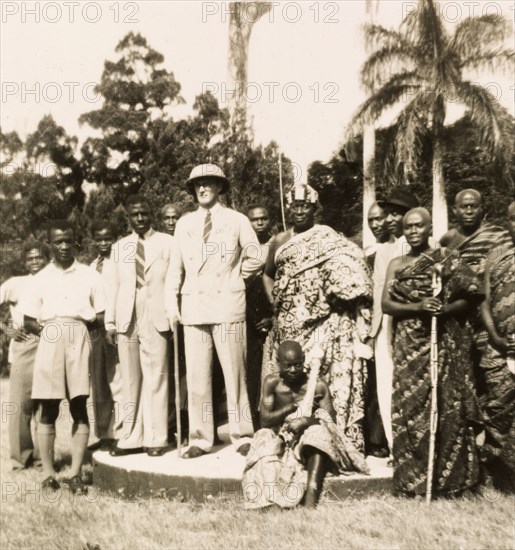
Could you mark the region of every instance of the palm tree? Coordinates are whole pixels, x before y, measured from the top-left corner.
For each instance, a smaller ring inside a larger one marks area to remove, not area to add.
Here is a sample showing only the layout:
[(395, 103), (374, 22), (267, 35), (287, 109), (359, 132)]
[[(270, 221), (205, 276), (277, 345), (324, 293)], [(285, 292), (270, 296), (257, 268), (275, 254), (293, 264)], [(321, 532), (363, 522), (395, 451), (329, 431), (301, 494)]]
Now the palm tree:
[(502, 17), (494, 14), (466, 18), (456, 26), (453, 35), (446, 30), (433, 0), (420, 0), (417, 9), (406, 16), (399, 30), (390, 30), (378, 25), (367, 25), (365, 29), (366, 42), (375, 49), (361, 69), (362, 84), (374, 91), (360, 107), (349, 124), (347, 135), (349, 139), (361, 131), (364, 125), (379, 118), (387, 108), (405, 103), (396, 123), (395, 156), (397, 173), (404, 173), (404, 179), (408, 182), (420, 158), (424, 138), (429, 136), (432, 146), (433, 201), (433, 232), (438, 239), (447, 229), (447, 208), (442, 160), (442, 137), (448, 102), (464, 105), (473, 121), (479, 128), (483, 144), (492, 157), (507, 162), (510, 156), (512, 138), (510, 126), (511, 117), (490, 92), (478, 84), (464, 78), (463, 71), (487, 67), (493, 70), (512, 69), (515, 52), (504, 45), (512, 32), (511, 23)]
[[(374, 237), (368, 225), (368, 212), (376, 198), (375, 171), (375, 125), (373, 119), (364, 124), (363, 133), (363, 212), (362, 232), (363, 248), (365, 248), (374, 242)], [(370, 25), (374, 25), (374, 15), (378, 12), (379, 0), (366, 0), (366, 14), (369, 20)], [(366, 91), (371, 94), (374, 90), (367, 87)]]

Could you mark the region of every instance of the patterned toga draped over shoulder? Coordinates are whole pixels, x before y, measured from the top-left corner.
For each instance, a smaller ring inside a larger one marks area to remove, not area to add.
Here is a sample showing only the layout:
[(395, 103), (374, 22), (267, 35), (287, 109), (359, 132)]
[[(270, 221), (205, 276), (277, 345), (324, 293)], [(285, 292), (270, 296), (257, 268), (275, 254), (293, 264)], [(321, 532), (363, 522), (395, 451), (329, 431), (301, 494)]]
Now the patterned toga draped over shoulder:
[(372, 284), (363, 252), (359, 247), (326, 225), (316, 225), (310, 229), (296, 235), (277, 249), (275, 256), (276, 272), (273, 290), (274, 306), (274, 328), (270, 331), (265, 347), (263, 362), (263, 380), (268, 374), (277, 372), (277, 348), (282, 341), (290, 339), (299, 342), (306, 355), (306, 363), (310, 363), (310, 353), (316, 343), (320, 343), (324, 353), (321, 371), (329, 386), (337, 416), (337, 423), (360, 452), (364, 452), (363, 427), (366, 372), (364, 361), (359, 355), (360, 341), (366, 337), (370, 320), (369, 306), (372, 294)]
[[(473, 486), (479, 481), (479, 463), (475, 439), (481, 424), (474, 384), (471, 353), (472, 347), (472, 332), (465, 315), (459, 316), (443, 316), (438, 318), (438, 424), (436, 438), (436, 455), (434, 471), (434, 494), (452, 494)], [(413, 495), (425, 493), (428, 460), (431, 395), (430, 355), (431, 337), (431, 316), (414, 314), (409, 316), (397, 318), (394, 324), (394, 382), (392, 406), (394, 474), (394, 491), (398, 494)], [(459, 253), (442, 248), (423, 254), (412, 263), (397, 270), (389, 288), (391, 298), (401, 303), (416, 303), (432, 295), (432, 270), (436, 263), (442, 264), (442, 290), (439, 296), (444, 305), (461, 299), (481, 301), (482, 289), (476, 274), (459, 258)]]

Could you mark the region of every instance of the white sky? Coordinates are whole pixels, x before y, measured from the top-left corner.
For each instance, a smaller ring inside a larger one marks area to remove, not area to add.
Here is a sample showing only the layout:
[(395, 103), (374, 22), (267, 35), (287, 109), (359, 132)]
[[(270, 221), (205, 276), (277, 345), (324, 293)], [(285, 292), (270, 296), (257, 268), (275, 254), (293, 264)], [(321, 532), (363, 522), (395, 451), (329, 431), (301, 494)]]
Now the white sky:
[[(222, 89), (226, 80), (228, 19), (228, 2), (169, 1), (27, 2), (1, 0), (0, 72), (2, 88), (0, 121), (3, 131), (15, 130), (23, 137), (34, 131), (39, 120), (48, 112), (71, 134), (78, 135), (81, 141), (94, 132), (89, 126), (79, 127), (78, 116), (84, 112), (100, 107), (101, 103), (95, 100), (91, 83), (99, 82), (105, 59), (116, 60), (114, 47), (131, 29), (144, 35), (151, 46), (165, 56), (165, 67), (174, 72), (188, 106), (173, 109), (173, 116), (180, 117), (190, 112), (195, 97), (207, 86), (218, 91), (216, 95), (223, 105)], [(249, 97), (261, 94), (250, 106), (257, 144), (276, 139), (284, 151), (303, 171), (314, 160), (326, 161), (341, 143), (345, 125), (364, 97), (359, 85), (359, 69), (366, 56), (360, 28), (366, 21), (365, 0), (337, 2), (308, 1), (275, 2), (274, 9), (255, 25), (251, 38), (249, 65)], [(439, 6), (449, 27), (469, 15), (498, 12), (513, 20), (513, 1), (440, 1)], [(514, 112), (514, 74), (505, 76), (482, 74), (471, 78), (485, 85), (500, 98), (502, 104)], [(416, 1), (380, 0), (375, 18), (378, 23), (390, 27), (398, 27), (406, 11), (416, 8)]]

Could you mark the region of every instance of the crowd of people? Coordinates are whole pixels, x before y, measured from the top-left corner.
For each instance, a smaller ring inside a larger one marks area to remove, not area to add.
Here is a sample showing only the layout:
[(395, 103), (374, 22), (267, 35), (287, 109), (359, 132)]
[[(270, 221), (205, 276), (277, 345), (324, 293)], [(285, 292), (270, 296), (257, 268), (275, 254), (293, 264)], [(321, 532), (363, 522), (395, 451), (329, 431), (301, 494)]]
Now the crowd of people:
[[(186, 185), (199, 208), (184, 214), (176, 203), (163, 206), (156, 231), (151, 205), (144, 195), (130, 195), (125, 206), (131, 233), (120, 239), (110, 221), (95, 220), (90, 228), (99, 256), (88, 266), (76, 260), (74, 228), (66, 220), (49, 220), (46, 242), (26, 242), (23, 253), (28, 275), (9, 279), (0, 287), (1, 302), (11, 305), (12, 325), (0, 327), (12, 337), (8, 358), (11, 365), (9, 427), (10, 456), (15, 470), (42, 463), (44, 488), (56, 490), (65, 482), (74, 493), (87, 491), (81, 472), (87, 446), (118, 456), (142, 453), (159, 458), (178, 443), (188, 443), (183, 459), (195, 459), (210, 452), (220, 443), (217, 432), (225, 406), (231, 444), (245, 459), (243, 490), (246, 508), (316, 506), (327, 473), (369, 472), (366, 455), (383, 456), (393, 468), (394, 494), (418, 497), (430, 491), (437, 496), (461, 495), (487, 482), (512, 491), (515, 485), (515, 201), (509, 205), (507, 230), (486, 221), (483, 197), (473, 189), (462, 190), (454, 200), (455, 227), (438, 242), (432, 238), (431, 215), (406, 188), (397, 188), (370, 208), (368, 222), (377, 243), (364, 250), (328, 226), (315, 223), (319, 205), (317, 191), (305, 184), (295, 184), (286, 197), (290, 229), (272, 236), (269, 211), (261, 205), (251, 206), (246, 216), (224, 205), (223, 196), (231, 185), (219, 167), (207, 163), (194, 168)], [(68, 477), (59, 479), (54, 464), (55, 425), (62, 399), (68, 399), (73, 423), (71, 443), (72, 464)], [(176, 442), (179, 422), (188, 440)], [(32, 439), (31, 421), (37, 425)]]

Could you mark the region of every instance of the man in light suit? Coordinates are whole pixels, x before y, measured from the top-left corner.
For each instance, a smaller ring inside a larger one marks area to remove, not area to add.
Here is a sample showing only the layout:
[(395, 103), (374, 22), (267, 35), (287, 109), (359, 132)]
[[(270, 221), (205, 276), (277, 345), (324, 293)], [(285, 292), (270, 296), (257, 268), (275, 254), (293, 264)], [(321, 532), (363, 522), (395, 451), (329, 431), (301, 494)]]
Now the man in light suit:
[(199, 203), (198, 210), (183, 216), (176, 225), (174, 252), (171, 263), (171, 275), (167, 282), (167, 311), (172, 325), (178, 319), (184, 326), (187, 373), (190, 448), (182, 458), (196, 458), (211, 451), (214, 443), (212, 388), (213, 347), (215, 348), (223, 370), (227, 396), (227, 406), (231, 441), (240, 454), (248, 453), (253, 432), (252, 419), (245, 382), (246, 344), (246, 308), (244, 279), (260, 269), (264, 262), (258, 239), (247, 217), (219, 203), (219, 196), (228, 189), (229, 183), (221, 169), (211, 163), (194, 167), (186, 184)]
[(140, 195), (133, 195), (127, 198), (126, 210), (133, 233), (113, 245), (111, 255), (110, 290), (106, 311), (106, 324), (107, 336), (111, 343), (117, 340), (123, 391), (123, 403), (120, 409), (123, 426), (117, 446), (111, 450), (111, 455), (118, 456), (142, 451), (142, 447), (146, 447), (149, 456), (162, 456), (167, 445), (169, 324), (165, 309), (165, 280), (170, 264), (170, 259), (173, 247), (173, 238), (169, 235), (151, 229), (151, 211), (147, 199)]

